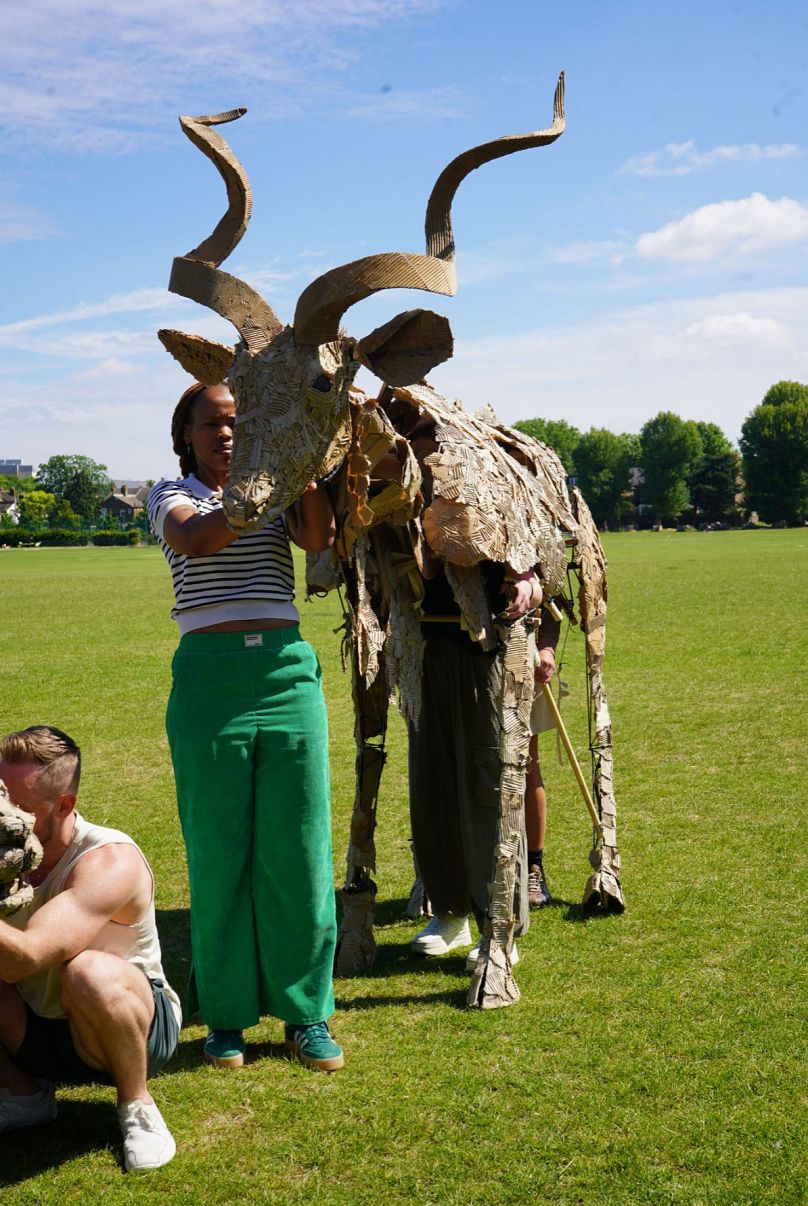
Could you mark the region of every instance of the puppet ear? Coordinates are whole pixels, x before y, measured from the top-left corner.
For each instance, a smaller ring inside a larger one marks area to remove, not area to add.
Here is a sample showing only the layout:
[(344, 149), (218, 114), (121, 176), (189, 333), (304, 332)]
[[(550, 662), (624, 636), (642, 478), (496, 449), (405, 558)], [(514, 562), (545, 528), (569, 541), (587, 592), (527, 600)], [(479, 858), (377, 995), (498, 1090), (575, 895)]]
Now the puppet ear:
[(233, 362), (235, 353), (233, 348), (195, 335), (189, 335), (172, 329), (160, 329), (157, 336), (165, 348), (194, 379), (207, 386), (217, 385), (226, 377)]
[(416, 309), (400, 314), (359, 341), (354, 352), (355, 357), (388, 385), (395, 386), (410, 385), (420, 380), (435, 366), (449, 359), (453, 352), (453, 340), (450, 325), (446, 318), (428, 310)]

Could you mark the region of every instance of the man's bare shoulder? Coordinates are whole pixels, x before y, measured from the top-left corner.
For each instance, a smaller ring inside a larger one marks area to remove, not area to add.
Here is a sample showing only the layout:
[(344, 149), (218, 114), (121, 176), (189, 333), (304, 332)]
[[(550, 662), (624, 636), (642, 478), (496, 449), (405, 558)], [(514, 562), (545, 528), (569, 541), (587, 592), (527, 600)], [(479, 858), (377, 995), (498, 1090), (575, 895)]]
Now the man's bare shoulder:
[(73, 893), (97, 912), (105, 913), (108, 919), (123, 924), (132, 924), (142, 918), (151, 902), (153, 887), (152, 875), (144, 857), (136, 845), (125, 842), (110, 842), (85, 853), (79, 858), (65, 884), (65, 890)]

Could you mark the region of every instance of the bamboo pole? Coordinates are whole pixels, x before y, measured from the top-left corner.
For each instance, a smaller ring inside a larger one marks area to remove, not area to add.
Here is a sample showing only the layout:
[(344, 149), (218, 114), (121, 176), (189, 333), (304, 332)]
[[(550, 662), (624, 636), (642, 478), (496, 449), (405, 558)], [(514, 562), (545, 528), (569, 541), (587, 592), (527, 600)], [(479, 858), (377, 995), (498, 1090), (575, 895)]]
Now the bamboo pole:
[(604, 840), (603, 828), (589, 789), (584, 777), (549, 684), (545, 682), (542, 686), (545, 698), (553, 716), (556, 727), (566, 751), (568, 758), (587, 806), (594, 827), (600, 839)]

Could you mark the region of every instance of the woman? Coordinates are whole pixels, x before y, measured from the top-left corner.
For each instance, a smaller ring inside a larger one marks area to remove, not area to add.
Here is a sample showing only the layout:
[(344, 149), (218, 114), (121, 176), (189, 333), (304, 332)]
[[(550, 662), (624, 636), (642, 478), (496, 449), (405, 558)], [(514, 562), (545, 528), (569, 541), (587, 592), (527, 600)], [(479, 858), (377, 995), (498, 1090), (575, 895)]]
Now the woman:
[(336, 931), (331, 853), (326, 714), (316, 654), (299, 635), (290, 540), (313, 552), (328, 547), (334, 540), (334, 516), (325, 491), (313, 482), (299, 502), (263, 530), (240, 537), (227, 527), (220, 496), (231, 466), (235, 406), (228, 387), (195, 385), (183, 394), (172, 418), (172, 440), (184, 478), (155, 484), (148, 499), (149, 518), (171, 568), (176, 600), (172, 614), (182, 635), (173, 662), (173, 683), (166, 720), (188, 863), (191, 898), (192, 967), (189, 1008), (198, 1007), (209, 1028), (204, 1048), (205, 1059), (220, 1066), (238, 1067), (244, 1063), (244, 1030), (269, 1013), (286, 1022), (285, 1043), (304, 1064), (330, 1072), (342, 1066), (343, 1056), (324, 1021), (333, 1011), (332, 971)]

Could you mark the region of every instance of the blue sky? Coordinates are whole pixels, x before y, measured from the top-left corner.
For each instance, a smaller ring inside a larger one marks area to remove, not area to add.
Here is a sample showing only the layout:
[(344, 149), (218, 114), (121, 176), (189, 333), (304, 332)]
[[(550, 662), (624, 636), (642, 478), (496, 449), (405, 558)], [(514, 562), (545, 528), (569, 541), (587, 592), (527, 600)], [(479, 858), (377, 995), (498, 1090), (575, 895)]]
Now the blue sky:
[(652, 3), (443, 0), (154, 0), (31, 0), (0, 11), (0, 257), (5, 285), (0, 302), (0, 455), (38, 464), (56, 452), (82, 452), (106, 464), (114, 477), (175, 476), (168, 431), (172, 408), (187, 379), (156, 341), (156, 328), (168, 325), (233, 343), (234, 331), (214, 314), (165, 292), (172, 258), (201, 242), (224, 211), (224, 188), (212, 165), (181, 135), (176, 117), (246, 105), (249, 115), (223, 130), (252, 179), (254, 208), (250, 229), (224, 268), (254, 284), (287, 321), (305, 284), (329, 267), (375, 251), (422, 251), (425, 201), (440, 170), (458, 153), (489, 138), (549, 126), (557, 74), (566, 70), (567, 132), (554, 144), (486, 165), (463, 182), (453, 208), (459, 291), (454, 299), (388, 292), (362, 302), (346, 314), (347, 329), (358, 337), (410, 304), (446, 313), (455, 334), (455, 356), (431, 375), (435, 386), (472, 409), (489, 402), (505, 422), (535, 415), (633, 432), (661, 408), (717, 423), (735, 440), (745, 417), (778, 378), (808, 381), (808, 14), (805, 3)]

